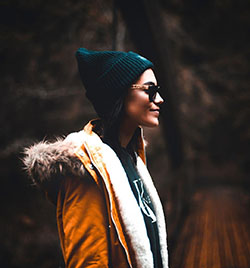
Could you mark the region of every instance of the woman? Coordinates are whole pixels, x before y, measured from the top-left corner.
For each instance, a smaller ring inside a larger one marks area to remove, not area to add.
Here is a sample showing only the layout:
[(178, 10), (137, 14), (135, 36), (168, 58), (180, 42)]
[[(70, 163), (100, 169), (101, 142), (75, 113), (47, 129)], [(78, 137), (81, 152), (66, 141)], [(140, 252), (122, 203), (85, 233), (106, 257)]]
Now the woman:
[(145, 165), (144, 145), (140, 126), (154, 127), (159, 125), (158, 119), (160, 107), (163, 101), (158, 92), (157, 82), (153, 70), (153, 64), (148, 60), (133, 52), (101, 51), (91, 51), (80, 47), (76, 54), (80, 75), (86, 91), (86, 95), (93, 105), (100, 119), (94, 120), (87, 124), (82, 131), (70, 134), (66, 139), (57, 141), (53, 143), (40, 143), (26, 150), (25, 164), (30, 175), (35, 183), (44, 190), (47, 196), (57, 207), (57, 221), (61, 245), (66, 266), (71, 268), (86, 267), (112, 267), (119, 268), (130, 267), (153, 268), (168, 267), (168, 260), (166, 240), (166, 231), (163, 211), (158, 195)]

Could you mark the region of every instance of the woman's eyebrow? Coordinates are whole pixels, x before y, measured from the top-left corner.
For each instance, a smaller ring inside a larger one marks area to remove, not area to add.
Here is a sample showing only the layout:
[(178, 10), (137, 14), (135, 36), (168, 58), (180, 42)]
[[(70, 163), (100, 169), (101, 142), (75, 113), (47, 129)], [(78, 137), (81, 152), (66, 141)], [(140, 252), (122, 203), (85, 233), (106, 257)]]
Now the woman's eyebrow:
[(154, 85), (156, 84), (151, 81), (143, 83), (143, 85)]

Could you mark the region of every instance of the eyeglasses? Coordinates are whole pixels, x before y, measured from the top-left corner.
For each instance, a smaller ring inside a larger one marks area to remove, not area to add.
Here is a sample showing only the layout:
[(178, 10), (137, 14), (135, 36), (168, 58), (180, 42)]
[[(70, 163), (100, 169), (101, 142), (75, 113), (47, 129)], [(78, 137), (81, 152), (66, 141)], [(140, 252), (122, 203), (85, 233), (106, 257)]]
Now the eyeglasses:
[(158, 91), (159, 91), (160, 87), (161, 86), (155, 85), (146, 85), (132, 84), (131, 88), (136, 89), (141, 89), (145, 91), (149, 96), (149, 100), (150, 102), (154, 102)]

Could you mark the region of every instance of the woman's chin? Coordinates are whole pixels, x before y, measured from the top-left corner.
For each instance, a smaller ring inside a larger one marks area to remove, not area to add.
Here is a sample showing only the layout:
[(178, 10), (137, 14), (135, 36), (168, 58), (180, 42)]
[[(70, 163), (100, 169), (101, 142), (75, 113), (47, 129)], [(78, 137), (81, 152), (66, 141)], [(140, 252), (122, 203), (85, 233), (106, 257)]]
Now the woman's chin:
[(153, 119), (155, 120), (146, 121), (148, 122), (144, 122), (140, 125), (143, 127), (147, 127), (152, 128), (159, 126), (159, 120), (157, 119)]

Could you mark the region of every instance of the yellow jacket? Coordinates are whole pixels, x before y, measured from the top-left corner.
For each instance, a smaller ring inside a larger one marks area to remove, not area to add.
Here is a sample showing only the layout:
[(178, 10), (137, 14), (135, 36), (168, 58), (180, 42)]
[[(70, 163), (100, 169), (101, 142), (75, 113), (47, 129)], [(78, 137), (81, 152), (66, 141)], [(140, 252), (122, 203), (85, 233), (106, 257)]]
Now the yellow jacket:
[[(70, 134), (66, 139), (51, 143), (40, 143), (30, 148), (26, 152), (27, 156), (25, 162), (28, 170), (34, 181), (44, 189), (50, 199), (56, 203), (58, 229), (65, 263), (68, 268), (93, 267), (108, 267), (123, 268), (128, 267), (153, 268), (153, 258), (144, 220), (128, 182), (125, 171), (115, 153), (108, 145), (104, 144), (100, 138), (93, 130), (96, 122), (92, 120), (82, 131)], [(164, 268), (168, 267), (168, 258), (166, 240), (166, 230), (163, 210), (158, 195), (145, 165), (145, 159), (143, 141), (140, 136), (137, 164), (138, 171), (150, 196), (155, 210), (159, 232), (162, 259)]]

